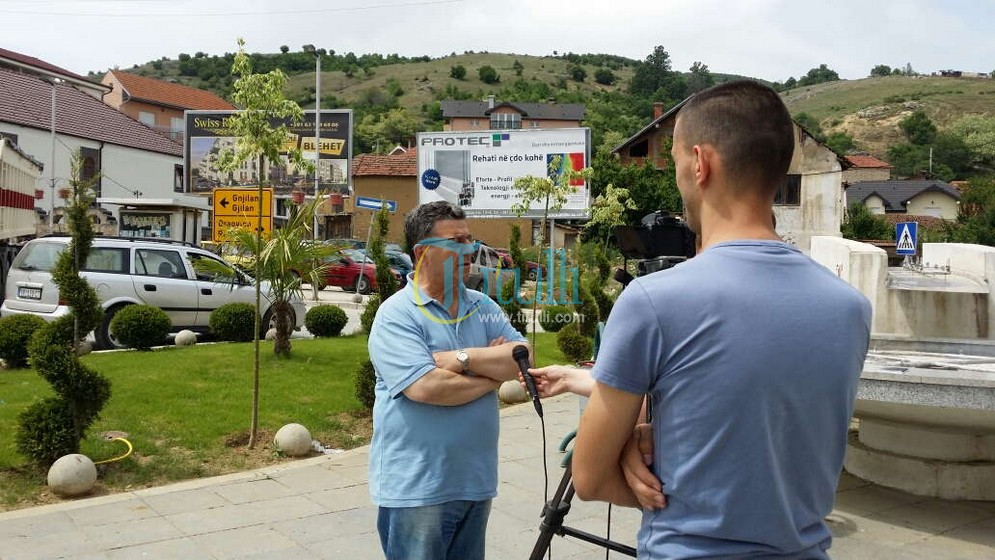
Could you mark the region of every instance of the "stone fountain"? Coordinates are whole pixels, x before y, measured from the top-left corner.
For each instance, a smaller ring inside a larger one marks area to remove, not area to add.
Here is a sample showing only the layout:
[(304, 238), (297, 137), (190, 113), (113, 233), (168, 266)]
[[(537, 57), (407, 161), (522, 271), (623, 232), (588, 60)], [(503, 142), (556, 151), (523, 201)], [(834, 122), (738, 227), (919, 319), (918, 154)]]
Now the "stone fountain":
[(995, 501), (995, 344), (990, 338), (995, 331), (995, 248), (968, 244), (923, 244), (921, 260), (902, 268), (888, 268), (886, 251), (873, 246), (834, 237), (817, 237), (812, 239), (811, 256), (865, 294), (874, 308), (870, 351), (861, 376), (854, 415), (859, 421), (859, 431), (849, 439), (845, 470), (870, 481), (920, 495), (945, 498)]

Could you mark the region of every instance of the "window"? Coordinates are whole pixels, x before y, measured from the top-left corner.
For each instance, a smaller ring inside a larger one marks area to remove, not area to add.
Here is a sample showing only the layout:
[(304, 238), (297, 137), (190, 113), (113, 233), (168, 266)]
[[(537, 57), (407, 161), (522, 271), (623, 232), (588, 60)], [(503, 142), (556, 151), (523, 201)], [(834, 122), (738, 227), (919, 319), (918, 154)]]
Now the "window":
[(94, 272), (116, 273), (129, 274), (128, 249), (122, 248), (109, 248), (95, 247), (92, 248), (85, 265), (84, 270)]
[(178, 252), (174, 251), (164, 250), (139, 249), (136, 253), (136, 274), (140, 275), (167, 278), (187, 278), (186, 270)]
[(500, 113), (490, 115), (490, 129), (521, 129), (521, 115), (516, 113)]
[[(187, 256), (192, 268), (195, 272), (196, 278), (202, 281), (221, 282), (234, 283), (238, 277), (236, 272), (229, 264), (222, 260), (195, 253), (188, 253)], [(217, 271), (206, 272), (197, 270), (197, 264), (201, 261), (205, 261), (210, 262), (212, 266), (218, 269)], [(225, 269), (228, 272), (220, 272)]]
[(98, 149), (83, 147), (80, 150), (82, 160), (81, 179), (87, 181), (96, 178), (98, 179), (94, 186), (94, 197), (101, 197), (101, 182), (99, 178), (101, 171), (101, 155)]
[(540, 128), (540, 122), (538, 121), (533, 120), (532, 122), (531, 120), (530, 126), (532, 129), (536, 129)]
[(140, 111), (139, 114), (138, 120), (144, 124), (150, 127), (155, 127), (156, 121), (155, 114), (150, 112)]
[(633, 145), (629, 150), (629, 157), (647, 157), (649, 152), (648, 145), (649, 145), (648, 140), (644, 140)]
[(797, 174), (790, 174), (783, 185), (779, 188), (775, 195), (774, 202), (775, 205), (800, 205), (800, 197), (801, 175)]
[(180, 193), (184, 192), (184, 168), (182, 164), (174, 164), (174, 192)]

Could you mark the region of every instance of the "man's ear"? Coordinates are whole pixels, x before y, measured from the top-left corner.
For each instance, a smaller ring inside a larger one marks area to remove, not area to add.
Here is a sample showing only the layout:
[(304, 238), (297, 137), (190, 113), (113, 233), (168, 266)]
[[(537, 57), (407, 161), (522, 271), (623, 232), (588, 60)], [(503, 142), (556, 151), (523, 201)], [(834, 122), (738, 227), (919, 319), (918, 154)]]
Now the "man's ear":
[(693, 169), (696, 184), (700, 186), (706, 185), (711, 178), (713, 172), (714, 156), (714, 152), (708, 144), (704, 145), (696, 145), (692, 147), (694, 159)]

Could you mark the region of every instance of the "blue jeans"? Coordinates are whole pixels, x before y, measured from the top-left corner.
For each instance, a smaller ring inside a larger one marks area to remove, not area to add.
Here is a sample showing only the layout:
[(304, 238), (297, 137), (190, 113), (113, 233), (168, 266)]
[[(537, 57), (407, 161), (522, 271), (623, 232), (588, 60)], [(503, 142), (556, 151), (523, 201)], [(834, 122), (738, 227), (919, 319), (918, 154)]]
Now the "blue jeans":
[(485, 541), (486, 527), (491, 507), (491, 500), (479, 501), (452, 501), (430, 506), (403, 508), (379, 508), (377, 526), (383, 550), (388, 560), (483, 560), (485, 556)]

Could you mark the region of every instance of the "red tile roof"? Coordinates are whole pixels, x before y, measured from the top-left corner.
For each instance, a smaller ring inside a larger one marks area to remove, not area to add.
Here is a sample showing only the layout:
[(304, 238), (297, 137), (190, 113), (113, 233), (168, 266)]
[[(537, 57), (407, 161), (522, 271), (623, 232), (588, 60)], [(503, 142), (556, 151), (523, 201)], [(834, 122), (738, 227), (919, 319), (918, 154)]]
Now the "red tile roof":
[(94, 82), (88, 78), (69, 71), (36, 58), (5, 49), (0, 48), (0, 59), (8, 59), (23, 64), (31, 66), (68, 77), (89, 82)]
[(409, 149), (405, 153), (394, 155), (360, 154), (353, 159), (353, 176), (417, 176), (417, 154), (415, 149)]
[(144, 150), (178, 156), (183, 156), (183, 146), (93, 97), (71, 86), (64, 84), (55, 86), (36, 76), (0, 68), (0, 121), (48, 131), (51, 125), (52, 88), (56, 87), (56, 131), (61, 134)]
[(180, 84), (168, 82), (115, 70), (109, 72), (120, 82), (131, 99), (157, 105), (161, 105), (179, 109), (204, 110), (228, 110), (237, 109), (234, 105), (211, 92), (194, 88)]
[(849, 155), (845, 158), (852, 163), (854, 168), (892, 168), (891, 165), (872, 156), (868, 155)]

